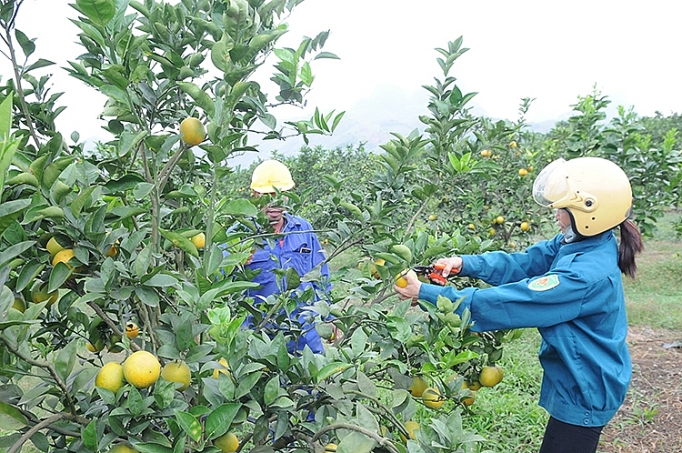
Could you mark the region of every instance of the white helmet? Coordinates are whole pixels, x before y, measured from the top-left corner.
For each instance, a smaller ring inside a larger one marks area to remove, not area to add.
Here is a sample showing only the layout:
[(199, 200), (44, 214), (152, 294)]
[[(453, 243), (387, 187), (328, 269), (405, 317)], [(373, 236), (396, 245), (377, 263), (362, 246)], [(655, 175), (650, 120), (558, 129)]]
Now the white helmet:
[(534, 182), (533, 189), (533, 197), (538, 204), (551, 208), (568, 210), (571, 215), (574, 231), (583, 236), (593, 236), (613, 228), (627, 219), (630, 214), (632, 206), (632, 190), (627, 176), (619, 166), (606, 159), (594, 157), (581, 157), (567, 161), (563, 159), (555, 160), (542, 170)]

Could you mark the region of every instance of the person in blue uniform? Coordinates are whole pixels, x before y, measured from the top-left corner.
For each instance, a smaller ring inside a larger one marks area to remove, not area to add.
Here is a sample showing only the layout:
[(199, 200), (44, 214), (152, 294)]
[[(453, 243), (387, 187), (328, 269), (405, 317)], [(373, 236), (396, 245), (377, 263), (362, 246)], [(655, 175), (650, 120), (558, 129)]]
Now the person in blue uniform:
[[(287, 284), (285, 276), (278, 281), (274, 269), (286, 270), (292, 267), (300, 277), (319, 267), (319, 278), (314, 281), (302, 281), (296, 291), (298, 295), (310, 288), (314, 293), (312, 303), (321, 300), (327, 300), (331, 287), (329, 280), (330, 274), (325, 259), (325, 253), (311, 224), (304, 218), (290, 214), (281, 206), (269, 204), (262, 209), (268, 219), (273, 233), (281, 235), (262, 242), (247, 263), (245, 267), (252, 271), (259, 271), (252, 281), (259, 284), (258, 288), (248, 291), (247, 296), (252, 297), (256, 306), (269, 296), (281, 293)], [(276, 191), (284, 192), (293, 188), (295, 184), (287, 167), (277, 160), (266, 160), (257, 166), (252, 175), (251, 188), (256, 196), (271, 196), (275, 199)], [(303, 303), (291, 314), (291, 318), (296, 320), (302, 329), (301, 337), (289, 343), (290, 352), (303, 350), (307, 345), (315, 354), (324, 352), (323, 342), (314, 325), (315, 313), (303, 307)], [(251, 316), (247, 321), (247, 326), (252, 323)]]
[[(423, 284), (411, 275), (406, 275), (408, 287), (394, 287), (401, 299), (423, 300), (435, 304), (440, 295), (455, 301), (462, 299), (456, 313), (469, 309), (475, 331), (537, 327), (542, 337), (539, 358), (544, 371), (539, 404), (550, 414), (540, 453), (596, 453), (602, 429), (616, 413), (625, 398), (631, 377), (631, 361), (626, 342), (627, 320), (621, 273), (634, 278), (636, 270), (635, 255), (643, 249), (642, 238), (636, 226), (629, 218), (632, 206), (632, 193), (629, 181), (622, 169), (608, 160), (592, 157), (582, 157), (566, 161), (561, 158), (547, 166), (534, 181), (533, 196), (539, 204), (556, 210), (556, 219), (561, 232), (551, 239), (537, 243), (520, 253), (493, 252), (440, 259), (436, 262), (445, 265), (443, 276), (454, 272), (486, 281), (492, 287), (483, 289), (469, 288), (458, 290), (453, 287)], [(619, 230), (619, 241), (613, 230), (617, 226)]]

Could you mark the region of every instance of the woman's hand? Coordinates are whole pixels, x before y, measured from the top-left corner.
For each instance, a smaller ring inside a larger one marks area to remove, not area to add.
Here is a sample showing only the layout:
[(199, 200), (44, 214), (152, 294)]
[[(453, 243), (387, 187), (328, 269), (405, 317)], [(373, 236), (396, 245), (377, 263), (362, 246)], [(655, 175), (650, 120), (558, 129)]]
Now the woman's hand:
[[(394, 289), (398, 294), (399, 300), (404, 300), (411, 299), (414, 307), (418, 302), (418, 296), (422, 282), (418, 278), (414, 271), (408, 271), (400, 276), (396, 281)], [(404, 282), (400, 280), (404, 278)]]
[(462, 258), (458, 256), (453, 257), (445, 258), (438, 259), (434, 264), (440, 264), (445, 266), (442, 271), (442, 275), (447, 278), (451, 274), (455, 274), (460, 272), (463, 264)]

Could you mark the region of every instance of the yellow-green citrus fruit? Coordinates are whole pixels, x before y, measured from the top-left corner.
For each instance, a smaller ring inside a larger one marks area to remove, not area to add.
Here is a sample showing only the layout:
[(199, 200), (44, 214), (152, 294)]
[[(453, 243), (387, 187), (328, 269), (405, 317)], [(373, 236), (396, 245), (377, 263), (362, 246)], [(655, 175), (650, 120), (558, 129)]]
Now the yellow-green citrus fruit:
[(418, 397), (422, 397), (424, 391), (429, 388), (428, 383), (422, 376), (416, 376), (412, 378), (412, 382), (408, 388), (408, 390), (412, 396)]
[(134, 338), (138, 337), (139, 333), (139, 327), (133, 322), (130, 321), (126, 323), (126, 325), (125, 332), (126, 330), (126, 336), (131, 339)]
[(161, 367), (159, 361), (154, 355), (147, 351), (136, 351), (127, 358), (123, 364), (123, 370), (126, 381), (138, 388), (144, 388), (153, 385), (159, 378), (161, 371)]
[(489, 387), (493, 387), (501, 382), (503, 378), (503, 372), (502, 368), (496, 365), (497, 366), (489, 366), (483, 367), (479, 376), (479, 381), (482, 386)]
[(441, 397), (440, 392), (435, 388), (430, 387), (425, 389), (422, 395), (422, 400), (427, 407), (434, 409), (440, 409), (444, 403), (444, 401)]
[(520, 168), (518, 172), (519, 176), (524, 177), (528, 174), (528, 171), (524, 168)]
[(203, 124), (196, 118), (192, 117), (188, 117), (183, 120), (180, 125), (180, 134), (183, 142), (190, 146), (194, 146), (200, 144), (204, 139), (206, 135), (206, 131)]
[(472, 391), (474, 390), (470, 391), (470, 395), (462, 399), (462, 403), (467, 406), (471, 406), (475, 401), (476, 395), (476, 391)]
[(138, 451), (132, 448), (126, 444), (118, 444), (109, 450), (109, 453), (139, 453)]
[(104, 342), (100, 339), (94, 343), (94, 344), (90, 342), (87, 342), (86, 347), (89, 351), (93, 353), (97, 353), (101, 351), (104, 347)]
[(224, 358), (222, 358), (217, 362), (224, 367), (224, 369), (215, 368), (213, 371), (212, 377), (217, 380), (221, 372), (223, 374), (229, 376), (229, 368), (227, 360)]
[(52, 262), (52, 265), (55, 266), (59, 263), (62, 262), (66, 264), (71, 268), (71, 267), (68, 263), (75, 255), (73, 249), (63, 249), (54, 255)]
[(98, 387), (103, 388), (115, 393), (123, 387), (124, 383), (124, 379), (123, 366), (116, 362), (109, 362), (102, 366), (95, 379), (95, 385)]
[(166, 364), (161, 371), (161, 377), (167, 381), (178, 383), (176, 387), (179, 391), (184, 391), (189, 385), (191, 381), (191, 372), (187, 364), (183, 361), (174, 361)]
[(481, 387), (481, 383), (477, 380), (476, 380), (468, 383), (467, 382), (467, 387), (471, 390), (475, 391), (480, 389)]
[(520, 229), (525, 232), (530, 230), (530, 224), (527, 222), (522, 222), (520, 225)]
[(31, 292), (31, 300), (35, 303), (39, 303), (47, 301), (47, 307), (49, 307), (57, 301), (59, 297), (58, 291), (56, 290), (50, 293), (47, 292), (48, 285), (46, 283), (35, 288)]
[(381, 277), (380, 273), (378, 271), (377, 266), (384, 266), (386, 262), (385, 261), (385, 260), (381, 258), (377, 258), (372, 265), (370, 271), (372, 275), (375, 279), (380, 279)]
[(23, 313), (25, 310), (26, 306), (25, 301), (22, 299), (24, 298), (16, 297), (15, 296), (14, 301), (12, 307), (13, 308)]
[(64, 246), (58, 242), (57, 238), (54, 236), (47, 241), (46, 248), (52, 257), (65, 248), (64, 247)]
[(410, 248), (403, 244), (398, 244), (391, 246), (390, 251), (396, 255), (397, 255), (407, 262), (411, 262), (412, 258), (412, 252)]
[(224, 453), (229, 453), (234, 452), (238, 449), (239, 445), (239, 441), (234, 433), (229, 432), (217, 438), (213, 441), (213, 445), (218, 448)]
[(112, 245), (109, 249), (105, 254), (106, 257), (113, 257), (117, 255), (118, 251), (118, 250), (115, 245)]
[(395, 282), (398, 287), (402, 288), (406, 288), (409, 284), (407, 279), (405, 277), (406, 274), (408, 274), (415, 278), (419, 279), (417, 275), (414, 271), (410, 269), (411, 270), (404, 271), (400, 273), (397, 277)]
[(328, 443), (330, 444), (325, 445), (325, 453), (335, 453), (337, 450), (337, 445), (333, 443)]
[(516, 141), (512, 141), (509, 143), (509, 147), (513, 149), (517, 148), (518, 145)]
[[(415, 431), (421, 428), (418, 422), (412, 420), (405, 422), (404, 426), (409, 435), (410, 439), (416, 440), (416, 435)], [(400, 438), (404, 441), (402, 442), (407, 442), (407, 438), (404, 436), (402, 432), (401, 431), (400, 436)]]
[(503, 224), (505, 220), (503, 216), (499, 216), (495, 219), (495, 223), (499, 224)]
[(428, 218), (429, 221), (433, 221), (437, 220), (437, 216), (435, 214), (431, 214)]
[(203, 232), (191, 237), (191, 241), (197, 249), (202, 249), (205, 245), (206, 240), (205, 235)]

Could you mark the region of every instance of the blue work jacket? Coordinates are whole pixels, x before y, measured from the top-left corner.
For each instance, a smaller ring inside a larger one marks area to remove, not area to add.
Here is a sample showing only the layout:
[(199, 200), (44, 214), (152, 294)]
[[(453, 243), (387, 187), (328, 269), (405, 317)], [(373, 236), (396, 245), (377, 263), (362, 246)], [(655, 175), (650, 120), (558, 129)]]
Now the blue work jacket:
[[(325, 253), (310, 223), (303, 218), (284, 212), (285, 223), (281, 232), (282, 236), (264, 242), (261, 247), (256, 250), (250, 264), (244, 267), (261, 271), (253, 280), (259, 287), (248, 291), (247, 295), (254, 298), (256, 305), (268, 296), (282, 292), (278, 284), (276, 275), (272, 271), (276, 269), (285, 269), (293, 268), (301, 277), (311, 271), (325, 259)], [(297, 319), (303, 330), (303, 334), (296, 345), (290, 345), (292, 350), (302, 350), (307, 344), (314, 353), (324, 353), (323, 343), (311, 319), (315, 317), (310, 311), (297, 309), (292, 315), (292, 319)], [(329, 282), (330, 273), (326, 263), (320, 267), (321, 277), (320, 282), (302, 282), (296, 291), (301, 292), (311, 286), (315, 292), (314, 301), (327, 300), (331, 286)], [(286, 278), (281, 279), (282, 288), (286, 288)]]
[(555, 418), (569, 424), (588, 427), (604, 426), (614, 415), (624, 400), (631, 378), (631, 361), (626, 342), (627, 322), (621, 272), (618, 266), (617, 240), (611, 230), (599, 235), (571, 243), (563, 243), (561, 234), (532, 246), (522, 253), (491, 252), (480, 255), (462, 256), (463, 264), (460, 275), (478, 278), (494, 286), (486, 289), (467, 288), (462, 290), (423, 283), (418, 297), (435, 304), (440, 294), (454, 301), (464, 298), (457, 311), (460, 315), (466, 307), (470, 310), (475, 331), (537, 327), (542, 337), (539, 358), (544, 370), (539, 404)]

